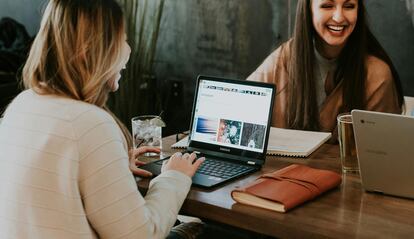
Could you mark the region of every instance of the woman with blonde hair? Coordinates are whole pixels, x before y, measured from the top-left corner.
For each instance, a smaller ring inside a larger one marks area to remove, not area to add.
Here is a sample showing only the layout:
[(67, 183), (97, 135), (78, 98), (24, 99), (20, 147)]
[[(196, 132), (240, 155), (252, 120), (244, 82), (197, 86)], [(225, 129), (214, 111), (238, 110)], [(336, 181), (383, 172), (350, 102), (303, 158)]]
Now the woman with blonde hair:
[(122, 10), (114, 0), (50, 0), (43, 16), (40, 29), (34, 41), (23, 71), (23, 80), (27, 89), (17, 96), (7, 109), (0, 127), (0, 238), (165, 238), (175, 222), (179, 210), (191, 186), (191, 178), (203, 160), (195, 160), (195, 155), (184, 155), (176, 154), (164, 165), (162, 174), (151, 181), (147, 195), (144, 199), (138, 191), (134, 178), (130, 170), (141, 176), (149, 176), (148, 172), (135, 168), (140, 163), (134, 159), (141, 153), (154, 149), (144, 148), (128, 151), (131, 147), (131, 136), (125, 126), (111, 114), (105, 106), (109, 92), (119, 89), (120, 72), (126, 65), (130, 52), (126, 39)]
[(247, 80), (268, 82), (276, 85), (277, 90), (272, 121), (272, 125), (276, 127), (310, 130), (330, 131), (336, 133), (336, 118), (340, 113), (349, 112), (354, 109), (361, 109), (394, 113), (401, 113), (404, 100), (401, 85), (398, 74), (389, 56), (370, 30), (366, 18), (366, 12), (363, 0), (299, 0), (297, 5), (295, 29), (292, 39), (283, 44), (276, 50), (249, 76)]

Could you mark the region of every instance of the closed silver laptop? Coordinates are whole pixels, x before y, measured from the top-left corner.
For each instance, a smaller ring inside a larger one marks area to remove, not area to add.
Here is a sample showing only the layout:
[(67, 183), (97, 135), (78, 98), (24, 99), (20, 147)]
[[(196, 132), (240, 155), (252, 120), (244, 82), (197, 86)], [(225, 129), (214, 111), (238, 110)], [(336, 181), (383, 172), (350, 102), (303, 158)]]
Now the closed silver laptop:
[(352, 113), (354, 128), (362, 185), (365, 190), (404, 197), (414, 198), (414, 117), (392, 114), (374, 112), (357, 110), (353, 110)]

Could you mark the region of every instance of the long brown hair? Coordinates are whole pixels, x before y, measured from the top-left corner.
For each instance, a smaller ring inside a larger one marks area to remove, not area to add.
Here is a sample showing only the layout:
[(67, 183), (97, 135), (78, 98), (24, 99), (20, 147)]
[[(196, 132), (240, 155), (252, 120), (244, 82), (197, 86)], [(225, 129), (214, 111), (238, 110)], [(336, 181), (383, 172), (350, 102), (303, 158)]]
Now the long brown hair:
[[(319, 130), (319, 114), (316, 97), (316, 88), (314, 76), (314, 64), (315, 60), (314, 47), (314, 39), (317, 34), (312, 22), (311, 4), (311, 0), (299, 0), (297, 5), (295, 29), (291, 46), (291, 56), (288, 69), (290, 79), (288, 109), (288, 124), (290, 128), (310, 130)], [(399, 76), (390, 58), (369, 28), (366, 17), (366, 11), (363, 0), (358, 0), (358, 13), (356, 25), (340, 55), (339, 56), (336, 71), (334, 75), (334, 84), (337, 85), (341, 83), (343, 88), (343, 104), (341, 110), (343, 112), (351, 111), (353, 109), (365, 109), (366, 75), (366, 59), (368, 55), (372, 55), (382, 60), (387, 63), (391, 70), (397, 90), (399, 105), (403, 106), (403, 97), (402, 88)]]
[(30, 88), (40, 94), (54, 94), (93, 104), (109, 112), (117, 122), (123, 133), (130, 148), (132, 139), (128, 129), (105, 107), (110, 89), (107, 82), (115, 76), (123, 61), (121, 51), (125, 24), (121, 7), (113, 0), (50, 0), (45, 10), (41, 23), (40, 29), (33, 43), (26, 63), (23, 70), (23, 81), (26, 88)]

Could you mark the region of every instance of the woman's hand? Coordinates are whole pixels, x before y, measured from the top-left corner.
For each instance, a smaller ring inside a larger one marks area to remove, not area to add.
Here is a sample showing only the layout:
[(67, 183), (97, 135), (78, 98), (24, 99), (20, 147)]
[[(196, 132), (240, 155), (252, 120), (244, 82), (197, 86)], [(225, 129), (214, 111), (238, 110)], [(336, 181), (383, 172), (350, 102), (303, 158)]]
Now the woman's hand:
[(203, 157), (196, 160), (196, 155), (197, 154), (193, 153), (191, 155), (187, 153), (183, 155), (180, 153), (175, 153), (175, 154), (171, 156), (169, 160), (164, 161), (161, 171), (162, 172), (170, 170), (175, 170), (181, 172), (185, 174), (191, 178), (195, 173), (201, 164), (204, 162), (205, 158)]
[(144, 177), (151, 177), (152, 173), (146, 170), (145, 170), (138, 168), (138, 167), (143, 165), (147, 163), (137, 160), (137, 157), (145, 153), (149, 152), (160, 153), (160, 149), (155, 147), (143, 146), (142, 146), (136, 149), (131, 149), (129, 152), (129, 167), (133, 174), (137, 176)]

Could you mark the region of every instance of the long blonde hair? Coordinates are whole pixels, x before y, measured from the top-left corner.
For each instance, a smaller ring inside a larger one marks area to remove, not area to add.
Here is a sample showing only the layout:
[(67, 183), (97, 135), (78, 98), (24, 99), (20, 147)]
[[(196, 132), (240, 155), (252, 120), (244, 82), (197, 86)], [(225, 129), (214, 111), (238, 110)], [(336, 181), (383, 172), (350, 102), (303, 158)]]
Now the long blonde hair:
[(127, 128), (107, 109), (106, 104), (110, 89), (108, 83), (118, 72), (123, 61), (121, 52), (125, 24), (120, 6), (113, 0), (50, 0), (45, 10), (41, 23), (40, 29), (33, 43), (26, 63), (23, 70), (23, 81), (26, 88), (30, 88), (39, 94), (54, 94), (93, 104), (108, 111), (118, 123), (127, 141), (129, 149), (132, 144), (132, 138)]

